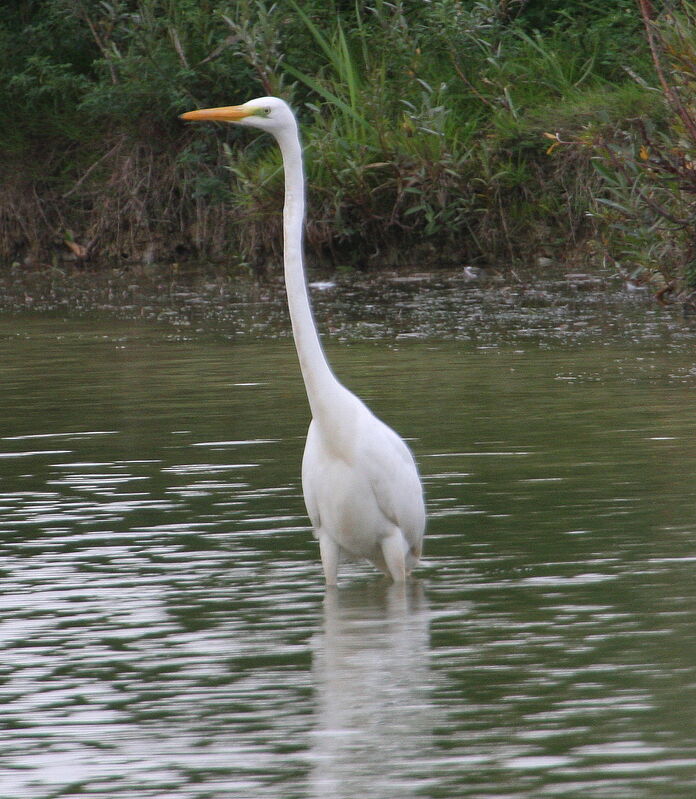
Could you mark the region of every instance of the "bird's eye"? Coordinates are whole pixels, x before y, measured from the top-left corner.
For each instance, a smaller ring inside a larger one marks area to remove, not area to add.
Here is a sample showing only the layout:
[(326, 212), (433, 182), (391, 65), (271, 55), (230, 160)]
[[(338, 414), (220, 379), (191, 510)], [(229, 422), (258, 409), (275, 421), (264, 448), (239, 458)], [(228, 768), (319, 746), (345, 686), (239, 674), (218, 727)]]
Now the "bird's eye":
[(271, 112), (271, 108), (267, 107), (263, 109), (263, 111), (266, 116), (270, 116)]

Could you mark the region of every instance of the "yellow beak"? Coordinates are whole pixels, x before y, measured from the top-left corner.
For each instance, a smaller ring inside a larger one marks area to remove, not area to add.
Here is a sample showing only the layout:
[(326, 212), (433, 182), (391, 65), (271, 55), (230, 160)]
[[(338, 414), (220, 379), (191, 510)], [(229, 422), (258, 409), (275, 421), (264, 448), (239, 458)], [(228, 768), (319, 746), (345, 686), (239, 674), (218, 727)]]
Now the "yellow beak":
[(253, 111), (243, 106), (229, 106), (227, 107), (221, 107), (195, 110), (184, 113), (180, 115), (180, 119), (191, 121), (217, 121), (234, 122), (245, 118), (253, 114)]

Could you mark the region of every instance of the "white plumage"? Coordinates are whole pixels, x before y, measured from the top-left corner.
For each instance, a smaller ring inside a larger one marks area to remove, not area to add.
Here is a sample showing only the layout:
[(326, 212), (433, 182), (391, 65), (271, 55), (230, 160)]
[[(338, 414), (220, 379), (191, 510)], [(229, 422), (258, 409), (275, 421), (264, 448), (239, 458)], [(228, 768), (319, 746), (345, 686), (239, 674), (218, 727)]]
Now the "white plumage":
[(366, 558), (398, 582), (403, 582), (420, 558), (425, 525), (425, 514), (422, 486), (412, 454), (403, 440), (336, 379), (327, 362), (315, 326), (306, 285), (302, 253), (305, 195), (302, 153), (296, 120), (287, 104), (278, 98), (263, 97), (241, 105), (188, 112), (181, 118), (192, 120), (220, 120), (258, 128), (273, 134), (281, 148), (285, 173), (285, 201), (283, 214), (285, 279), (294, 339), (312, 415), (302, 465), (302, 486), (308, 513), (318, 541), (327, 585), (336, 584), (338, 567), (342, 558)]

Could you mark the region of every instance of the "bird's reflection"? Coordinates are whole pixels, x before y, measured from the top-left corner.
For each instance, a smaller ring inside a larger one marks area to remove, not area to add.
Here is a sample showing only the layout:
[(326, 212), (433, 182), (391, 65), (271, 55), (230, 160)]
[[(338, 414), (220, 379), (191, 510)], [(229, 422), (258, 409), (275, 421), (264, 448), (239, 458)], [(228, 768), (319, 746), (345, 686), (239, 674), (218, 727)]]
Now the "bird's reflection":
[(315, 726), (312, 743), (312, 786), (314, 797), (356, 797), (363, 793), (383, 797), (416, 795), (423, 787), (432, 748), (433, 712), (429, 663), (429, 610), (421, 583), (393, 584), (378, 582), (328, 590), (325, 598), (323, 630), (313, 640), (313, 668), (317, 693)]

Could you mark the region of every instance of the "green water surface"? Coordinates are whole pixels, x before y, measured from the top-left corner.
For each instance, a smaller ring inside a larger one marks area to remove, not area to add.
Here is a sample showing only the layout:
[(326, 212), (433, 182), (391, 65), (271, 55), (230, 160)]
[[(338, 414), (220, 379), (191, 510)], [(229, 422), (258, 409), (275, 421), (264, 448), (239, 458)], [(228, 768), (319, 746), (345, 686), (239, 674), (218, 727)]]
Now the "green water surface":
[(97, 317), (73, 319), (53, 315), (7, 316), (0, 321), (0, 795), (5, 799), (96, 796), (111, 799), (283, 799), (376, 797), (679, 799), (696, 796), (696, 360), (690, 340), (596, 338), (568, 344), (521, 335), (475, 341), (442, 336), (328, 343), (337, 374), (410, 442), (425, 480), (429, 517), (424, 565), (406, 589), (392, 586), (367, 565), (347, 565), (337, 591), (325, 591), (317, 549), (304, 512), (298, 475), (308, 412), (291, 340), (195, 331)]

